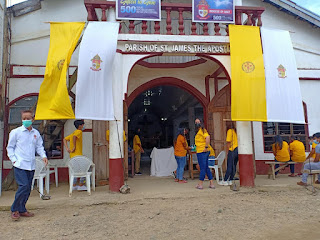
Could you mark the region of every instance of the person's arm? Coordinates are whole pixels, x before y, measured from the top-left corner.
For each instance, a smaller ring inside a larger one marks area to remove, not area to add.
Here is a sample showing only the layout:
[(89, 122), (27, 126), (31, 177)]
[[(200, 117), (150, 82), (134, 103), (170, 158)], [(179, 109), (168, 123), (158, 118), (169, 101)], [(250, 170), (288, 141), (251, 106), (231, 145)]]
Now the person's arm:
[(316, 156), (314, 162), (319, 162), (320, 158), (320, 153), (316, 153)]
[(72, 153), (75, 152), (76, 148), (76, 144), (77, 136), (74, 135), (72, 141), (73, 139), (73, 144), (74, 146), (72, 150), (71, 151)]
[(13, 165), (14, 165), (17, 160), (16, 156), (15, 156), (14, 152), (16, 145), (16, 136), (15, 131), (11, 131), (9, 135), (9, 138), (7, 148), (7, 154), (9, 158)]
[(229, 149), (231, 146), (231, 142), (227, 142), (226, 146), (227, 144), (226, 154), (228, 154), (229, 150)]
[(41, 156), (42, 159), (46, 166), (48, 163), (48, 161), (45, 151), (43, 144), (43, 142), (42, 138), (38, 132), (37, 136), (36, 149), (35, 149), (37, 153)]
[(205, 141), (206, 143), (205, 148), (205, 152), (207, 152), (209, 148), (210, 142), (210, 135), (208, 135), (207, 137), (206, 135)]
[(272, 149), (274, 156), (276, 156), (277, 150), (276, 152), (276, 148), (273, 144)]
[(315, 155), (315, 148), (312, 148), (312, 149), (306, 159), (309, 159), (314, 153)]
[(64, 138), (63, 141), (65, 147), (68, 153), (72, 152), (71, 151), (68, 146), (67, 141), (69, 141)]

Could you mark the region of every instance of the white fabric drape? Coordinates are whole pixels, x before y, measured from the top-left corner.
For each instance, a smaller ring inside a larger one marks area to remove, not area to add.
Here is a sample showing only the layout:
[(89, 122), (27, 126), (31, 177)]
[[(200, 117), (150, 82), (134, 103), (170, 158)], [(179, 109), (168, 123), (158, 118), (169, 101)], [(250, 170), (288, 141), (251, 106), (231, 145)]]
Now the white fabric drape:
[(112, 86), (112, 68), (116, 52), (119, 27), (119, 23), (103, 22), (90, 22), (86, 29), (81, 42), (79, 54), (78, 75), (76, 86), (76, 97), (75, 116), (79, 119), (106, 120), (114, 120), (114, 112)]
[(153, 148), (150, 157), (152, 159), (151, 164), (151, 176), (163, 177), (164, 176), (172, 176), (173, 172), (177, 169), (177, 163), (175, 159), (174, 153), (174, 149), (175, 148), (171, 147), (170, 148), (162, 149)]
[(263, 53), (265, 69), (266, 85), (267, 118), (269, 122), (274, 122), (305, 123), (303, 107), (298, 74), (294, 52), (290, 36), (288, 31), (261, 28), (261, 36), (263, 48)]

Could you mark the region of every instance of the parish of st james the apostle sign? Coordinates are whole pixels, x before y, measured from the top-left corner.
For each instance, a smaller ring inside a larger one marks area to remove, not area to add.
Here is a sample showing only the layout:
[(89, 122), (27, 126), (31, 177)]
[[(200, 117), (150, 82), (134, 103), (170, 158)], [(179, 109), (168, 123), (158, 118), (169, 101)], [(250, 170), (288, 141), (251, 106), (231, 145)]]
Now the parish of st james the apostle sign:
[(230, 45), (228, 44), (168, 44), (148, 43), (125, 43), (120, 49), (124, 52), (140, 52), (140, 53), (144, 52), (148, 53), (151, 52), (174, 53), (200, 53), (223, 54), (229, 54), (230, 52)]

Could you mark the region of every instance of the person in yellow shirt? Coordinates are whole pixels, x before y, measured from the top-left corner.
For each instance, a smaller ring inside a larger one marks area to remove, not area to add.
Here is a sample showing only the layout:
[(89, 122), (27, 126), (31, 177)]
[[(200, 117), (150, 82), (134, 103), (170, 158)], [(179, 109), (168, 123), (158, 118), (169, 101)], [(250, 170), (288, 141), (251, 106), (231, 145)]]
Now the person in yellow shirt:
[[(304, 144), (300, 141), (299, 141), (297, 136), (291, 136), (291, 142), (289, 145), (291, 161), (296, 162), (301, 162), (301, 163), (305, 162), (306, 158), (305, 152), (305, 148)], [(291, 174), (290, 173), (289, 177), (293, 177), (297, 176), (294, 174), (294, 164), (290, 164), (290, 168)]]
[(140, 167), (141, 153), (144, 153), (144, 151), (141, 144), (140, 135), (140, 128), (139, 128), (136, 133), (133, 140), (133, 146), (135, 157), (135, 175), (142, 175), (142, 173), (140, 171)]
[(203, 126), (200, 120), (201, 119), (196, 119), (195, 122), (196, 127), (196, 131), (197, 133), (195, 137), (195, 141), (197, 156), (198, 161), (200, 168), (199, 184), (195, 187), (198, 189), (203, 189), (203, 183), (205, 176), (206, 175), (207, 175), (210, 182), (209, 188), (210, 188), (214, 189), (215, 187), (213, 183), (213, 177), (211, 171), (208, 166), (208, 160), (210, 152), (209, 150), (210, 140), (210, 136), (207, 131)]
[(316, 146), (320, 143), (318, 142), (317, 141), (315, 135), (315, 134), (311, 137), (310, 138), (309, 142), (311, 149), (311, 150), (309, 154), (306, 159), (306, 162), (304, 163), (310, 162), (308, 161), (313, 162), (314, 160), (316, 155), (315, 150)]
[(233, 180), (234, 180), (234, 176), (236, 172), (236, 169), (238, 161), (238, 146), (237, 135), (235, 126), (234, 122), (227, 122), (227, 129), (228, 127), (226, 140), (227, 144), (227, 168), (224, 179), (221, 184), (224, 185), (231, 185)]
[(186, 161), (186, 155), (188, 150), (192, 150), (191, 149), (188, 145), (185, 135), (186, 135), (187, 131), (185, 128), (180, 128), (179, 130), (178, 128), (178, 133), (177, 137), (174, 142), (174, 150), (175, 158), (177, 162), (176, 178), (175, 181), (181, 183), (187, 183), (187, 181), (183, 179), (184, 167), (185, 169)]
[[(70, 159), (76, 156), (83, 155), (82, 152), (82, 131), (85, 129), (84, 124), (84, 120), (74, 120), (74, 125), (76, 129), (73, 133), (63, 139), (63, 142), (66, 149), (69, 153), (70, 155)], [(73, 190), (81, 190), (86, 191), (87, 189), (85, 185), (84, 186), (85, 180), (83, 176), (81, 179), (80, 177), (80, 183), (78, 187), (77, 184), (77, 178), (74, 179), (73, 186)], [(67, 142), (71, 143), (70, 144), (70, 149), (68, 146)]]
[[(289, 146), (287, 142), (282, 140), (281, 136), (277, 135), (275, 138), (275, 142), (272, 146), (273, 153), (275, 157), (275, 161), (281, 162), (285, 162), (290, 161)], [(276, 164), (275, 166), (276, 170), (279, 166), (279, 164)], [(275, 174), (277, 175), (279, 171), (275, 171), (277, 172)]]

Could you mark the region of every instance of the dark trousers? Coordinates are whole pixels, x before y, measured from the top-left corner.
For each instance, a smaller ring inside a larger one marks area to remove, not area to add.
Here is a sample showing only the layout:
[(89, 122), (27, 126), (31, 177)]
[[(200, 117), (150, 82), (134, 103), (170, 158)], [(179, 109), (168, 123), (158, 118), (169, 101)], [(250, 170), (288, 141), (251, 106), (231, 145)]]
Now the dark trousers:
[(232, 151), (229, 150), (227, 160), (227, 168), (226, 173), (224, 179), (224, 181), (233, 180), (234, 176), (236, 172), (236, 168), (238, 161), (238, 148), (236, 148)]
[(212, 180), (213, 178), (211, 171), (208, 166), (208, 160), (210, 152), (209, 151), (207, 152), (197, 153), (197, 157), (200, 168), (200, 174), (199, 179), (200, 181), (204, 181), (205, 175), (207, 175), (209, 180)]
[(32, 180), (34, 175), (34, 171), (25, 170), (14, 167), (14, 173), (15, 179), (18, 185), (18, 189), (15, 195), (15, 199), (11, 207), (11, 211), (13, 212), (18, 211), (21, 213), (26, 212), (27, 210), (25, 206), (28, 200), (31, 190)]
[[(290, 167), (290, 171), (293, 175), (295, 171), (295, 165), (294, 164), (290, 164), (289, 167)], [(275, 164), (275, 169), (277, 169), (280, 165), (279, 164)], [(276, 171), (275, 174), (276, 175), (280, 172), (278, 171)], [(279, 162), (276, 160), (275, 158), (275, 162)], [(292, 161), (291, 159), (290, 161)]]

